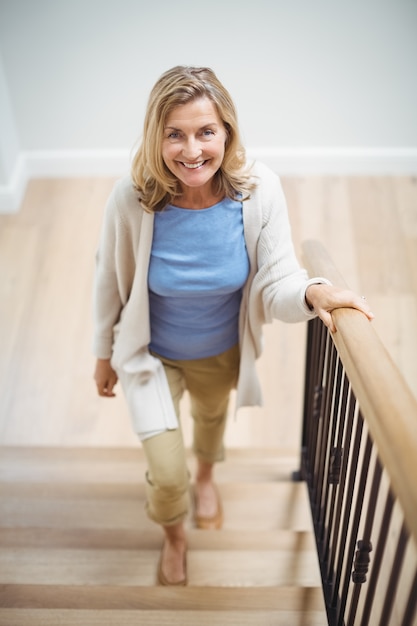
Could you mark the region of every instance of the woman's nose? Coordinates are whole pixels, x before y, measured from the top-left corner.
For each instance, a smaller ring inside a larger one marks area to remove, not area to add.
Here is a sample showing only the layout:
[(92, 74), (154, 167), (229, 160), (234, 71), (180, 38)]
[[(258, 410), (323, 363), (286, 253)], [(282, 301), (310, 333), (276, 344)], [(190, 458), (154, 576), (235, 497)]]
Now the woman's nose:
[(201, 154), (201, 148), (199, 142), (194, 138), (188, 138), (183, 147), (183, 154), (188, 160), (192, 161), (198, 158)]

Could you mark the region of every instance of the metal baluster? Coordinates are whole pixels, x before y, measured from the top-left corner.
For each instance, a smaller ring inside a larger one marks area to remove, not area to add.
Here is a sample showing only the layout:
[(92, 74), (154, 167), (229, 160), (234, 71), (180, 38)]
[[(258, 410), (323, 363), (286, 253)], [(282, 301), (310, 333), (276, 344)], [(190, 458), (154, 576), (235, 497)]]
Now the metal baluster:
[(343, 367), (337, 355), (335, 363), (335, 375), (332, 386), (331, 406), (329, 410), (329, 416), (330, 436), (328, 428), (324, 453), (323, 479), (320, 511), (319, 526), (322, 530), (319, 540), (323, 547), (323, 557), (325, 560), (326, 538), (326, 521), (329, 511), (330, 476), (332, 468), (332, 451), (335, 447), (336, 433), (338, 429), (339, 412), (341, 389), (343, 374)]
[[(344, 617), (349, 587), (357, 537), (363, 506), (363, 500), (365, 491), (372, 448), (372, 442), (369, 436), (367, 436), (364, 453), (362, 461), (362, 466), (360, 470), (360, 476), (355, 506), (355, 510), (353, 515), (350, 536), (346, 550), (347, 556), (345, 574), (343, 582), (341, 586), (339, 622), (341, 626), (344, 624)], [(361, 413), (359, 416), (362, 422)]]
[(330, 580), (334, 569), (335, 555), (337, 543), (337, 535), (340, 528), (340, 523), (347, 476), (347, 469), (350, 456), (350, 451), (353, 429), (356, 406), (356, 399), (349, 386), (347, 401), (346, 420), (344, 436), (342, 443), (343, 452), (342, 463), (339, 481), (339, 487), (336, 501), (334, 519), (334, 529), (332, 543), (330, 547), (330, 554), (328, 572), (327, 578)]
[(336, 500), (338, 492), (338, 486), (340, 481), (343, 457), (343, 438), (345, 430), (350, 384), (342, 367), (341, 376), (341, 391), (339, 391), (341, 398), (339, 405), (338, 420), (334, 419), (335, 425), (337, 421), (337, 438), (335, 442), (335, 446), (331, 448), (330, 453), (328, 480), (328, 489), (331, 489), (331, 498), (329, 498), (328, 515), (328, 521), (324, 538), (323, 561), (325, 568), (330, 558), (331, 550), (331, 538), (334, 534), (335, 526), (338, 522), (336, 514)]
[[(330, 603), (331, 608), (336, 611), (339, 620), (340, 611), (338, 607), (339, 601), (339, 591), (347, 539), (350, 515), (349, 507), (349, 503), (351, 503), (354, 491), (357, 469), (356, 463), (352, 463), (350, 474), (347, 478), (347, 488), (344, 495), (345, 507), (342, 522), (340, 527), (339, 542), (339, 546), (335, 561), (335, 568), (334, 581), (332, 587), (332, 595)], [(352, 448), (349, 453), (349, 458), (358, 459), (361, 443), (363, 427), (363, 420), (360, 411), (357, 416), (355, 437)]]
[(307, 382), (305, 392), (302, 443), (301, 476), (295, 475), (295, 479), (305, 479), (310, 488), (311, 485), (314, 463), (316, 440), (321, 409), (321, 396), (323, 381), (323, 373), (325, 358), (326, 330), (324, 326), (318, 318), (317, 318), (308, 323), (308, 339), (306, 361), (306, 370), (305, 377)]
[(369, 626), (374, 596), (378, 580), (385, 548), (394, 504), (394, 499), (391, 491), (389, 490), (387, 494), (379, 535), (376, 541), (375, 546), (373, 561), (371, 569), (367, 592), (361, 620), (360, 626)]
[(393, 565), (391, 571), (389, 582), (381, 615), (380, 626), (388, 626), (392, 610), (399, 579), (408, 540), (408, 534), (405, 526), (403, 522), (401, 529)]
[(323, 486), (325, 479), (326, 454), (328, 443), (329, 430), (332, 416), (331, 411), (333, 400), (333, 386), (332, 381), (334, 381), (338, 360), (337, 352), (333, 343), (331, 341), (329, 365), (323, 401), (324, 407), (321, 419), (320, 437), (317, 444), (318, 452), (314, 475), (314, 490), (313, 494), (314, 508), (314, 516), (316, 520), (317, 536), (319, 542), (321, 555), (322, 529), (323, 520), (322, 517), (322, 508), (323, 504), (322, 500)]
[(352, 574), (352, 579), (355, 585), (352, 597), (347, 626), (353, 626), (355, 622), (355, 618), (362, 586), (366, 581), (366, 576), (370, 560), (369, 555), (373, 548), (371, 540), (374, 521), (382, 474), (382, 467), (378, 457), (376, 457), (373, 477), (369, 499), (367, 503), (367, 513), (363, 535), (363, 539), (358, 544), (358, 550), (359, 554), (357, 553), (354, 565), (354, 571)]
[(408, 601), (402, 622), (400, 626), (411, 626), (416, 624), (414, 620), (417, 612), (417, 572), (416, 572), (410, 592)]
[(323, 418), (325, 394), (328, 377), (328, 366), (330, 355), (330, 351), (331, 345), (329, 340), (328, 333), (322, 332), (322, 341), (321, 346), (323, 350), (322, 355), (320, 359), (321, 363), (321, 376), (314, 391), (314, 408), (312, 424), (312, 430), (310, 444), (311, 448), (310, 457), (310, 495), (312, 511), (314, 522), (317, 520), (317, 510), (315, 497), (315, 493), (317, 481), (317, 467), (320, 450), (321, 433), (323, 426)]

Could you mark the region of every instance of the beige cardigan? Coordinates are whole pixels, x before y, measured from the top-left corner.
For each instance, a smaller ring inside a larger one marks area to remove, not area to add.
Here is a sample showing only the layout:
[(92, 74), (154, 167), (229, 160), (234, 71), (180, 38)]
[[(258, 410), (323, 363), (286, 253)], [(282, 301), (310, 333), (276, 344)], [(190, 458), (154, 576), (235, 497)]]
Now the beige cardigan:
[[(152, 243), (154, 216), (142, 209), (131, 180), (128, 176), (117, 183), (107, 203), (97, 257), (94, 299), (95, 332), (93, 351), (98, 358), (111, 358), (113, 366), (120, 376), (125, 393), (131, 397), (134, 391), (127, 389), (125, 374), (136, 375), (134, 402), (143, 397), (135, 427), (143, 432), (143, 421), (147, 430), (176, 426), (167, 397), (166, 381), (147, 349), (150, 339), (149, 309), (147, 275)], [(305, 304), (305, 292), (308, 284), (328, 282), (325, 278), (308, 279), (306, 271), (300, 268), (294, 252), (285, 200), (279, 178), (263, 164), (255, 163), (252, 171), (257, 180), (257, 186), (250, 199), (243, 202), (244, 232), (251, 270), (243, 292), (239, 323), (241, 359), (236, 401), (236, 407), (262, 405), (262, 395), (254, 363), (262, 351), (262, 325), (276, 319), (286, 322), (300, 322), (313, 318), (315, 314)], [(159, 393), (152, 392), (146, 400), (144, 386), (150, 391), (156, 381), (159, 385)], [(155, 403), (159, 400), (160, 410), (156, 411)]]

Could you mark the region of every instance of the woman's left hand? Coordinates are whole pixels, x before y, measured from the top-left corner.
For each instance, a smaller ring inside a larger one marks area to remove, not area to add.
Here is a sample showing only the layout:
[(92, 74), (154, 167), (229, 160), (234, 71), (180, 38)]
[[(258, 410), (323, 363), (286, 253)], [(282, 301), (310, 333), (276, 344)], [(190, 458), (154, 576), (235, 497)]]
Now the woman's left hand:
[(331, 332), (337, 332), (332, 317), (331, 312), (338, 308), (353, 308), (361, 311), (371, 321), (374, 317), (366, 299), (347, 289), (342, 289), (331, 285), (321, 284), (313, 284), (308, 287), (305, 295), (308, 306), (314, 310)]

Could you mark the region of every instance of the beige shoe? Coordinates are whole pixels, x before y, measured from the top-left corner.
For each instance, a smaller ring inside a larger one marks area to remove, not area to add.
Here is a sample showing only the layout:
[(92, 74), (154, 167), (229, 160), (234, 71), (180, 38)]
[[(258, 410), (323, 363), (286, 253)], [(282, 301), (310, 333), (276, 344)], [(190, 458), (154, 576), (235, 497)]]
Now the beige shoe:
[(197, 495), (195, 490), (193, 491), (194, 507), (195, 514), (194, 515), (195, 524), (196, 528), (201, 529), (209, 530), (214, 529), (222, 529), (224, 519), (221, 499), (218, 491), (216, 487), (215, 487), (217, 499), (217, 510), (215, 514), (211, 517), (203, 516), (197, 514)]
[(170, 582), (166, 577), (162, 569), (162, 558), (164, 547), (163, 545), (160, 556), (158, 565), (157, 574), (157, 579), (159, 584), (163, 586), (186, 586), (188, 583), (187, 570), (186, 553), (184, 553), (184, 567), (185, 577), (177, 582)]

